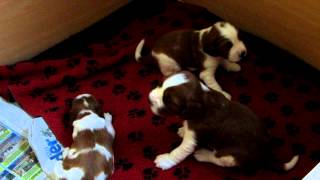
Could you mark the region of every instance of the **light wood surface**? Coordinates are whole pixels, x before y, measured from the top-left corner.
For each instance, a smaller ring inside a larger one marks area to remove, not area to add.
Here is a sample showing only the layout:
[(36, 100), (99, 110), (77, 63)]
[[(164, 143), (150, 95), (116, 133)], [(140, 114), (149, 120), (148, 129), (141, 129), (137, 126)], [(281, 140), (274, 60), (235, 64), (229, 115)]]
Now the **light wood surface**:
[(184, 0), (187, 2), (205, 7), (212, 12), (228, 21), (229, 21), (246, 31), (254, 34), (288, 51), (320, 70), (320, 0), (238, 0)]
[(129, 2), (126, 0), (0, 0), (0, 65), (9, 64), (28, 59), (51, 47), (72, 35), (91, 25)]

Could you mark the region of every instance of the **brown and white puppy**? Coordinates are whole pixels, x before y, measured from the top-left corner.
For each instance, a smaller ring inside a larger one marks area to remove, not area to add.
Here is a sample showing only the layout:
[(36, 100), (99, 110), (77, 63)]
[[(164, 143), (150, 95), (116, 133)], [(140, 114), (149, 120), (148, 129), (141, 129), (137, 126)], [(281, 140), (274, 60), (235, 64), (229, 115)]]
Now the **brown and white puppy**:
[(270, 137), (264, 124), (249, 108), (241, 104), (227, 99), (219, 92), (208, 88), (203, 84), (190, 72), (184, 71), (173, 75), (164, 80), (163, 85), (152, 90), (149, 95), (149, 99), (153, 113), (164, 116), (175, 115), (185, 120), (182, 128), (180, 128), (178, 133), (183, 139), (181, 144), (171, 152), (159, 155), (155, 159), (156, 166), (164, 170), (174, 166), (183, 160), (189, 155), (194, 152), (198, 145), (198, 149), (193, 156), (199, 161), (213, 163), (219, 166), (226, 167), (239, 167), (245, 170), (253, 170), (260, 166), (264, 166), (278, 170), (286, 171), (294, 167), (298, 160), (298, 156), (294, 156), (288, 163), (282, 163), (273, 155), (270, 143)]
[(184, 30), (174, 31), (164, 35), (159, 39), (155, 43), (150, 54), (143, 56), (141, 54), (144, 44), (144, 40), (141, 40), (136, 49), (135, 54), (135, 60), (144, 64), (150, 64), (154, 63), (158, 64), (160, 70), (164, 76), (169, 76), (182, 70), (200, 70), (199, 78), (203, 80), (207, 86), (222, 93), (229, 99), (232, 97), (226, 92), (221, 89), (214, 76), (216, 70), (219, 65), (221, 65), (227, 70), (236, 72), (241, 70), (240, 65), (236, 63), (246, 56), (247, 51), (243, 41), (240, 40), (238, 36), (238, 31), (234, 26), (227, 22), (216, 22), (213, 26), (200, 30)]
[(56, 165), (54, 171), (54, 179), (90, 179), (101, 180), (108, 179), (114, 170), (114, 159), (112, 146), (115, 135), (114, 129), (112, 125), (112, 116), (108, 113), (103, 113), (102, 108), (96, 99), (91, 94), (83, 94), (78, 96), (73, 100), (70, 112), (70, 116), (73, 123), (73, 135), (72, 133), (73, 141), (72, 146), (63, 150), (63, 160)]

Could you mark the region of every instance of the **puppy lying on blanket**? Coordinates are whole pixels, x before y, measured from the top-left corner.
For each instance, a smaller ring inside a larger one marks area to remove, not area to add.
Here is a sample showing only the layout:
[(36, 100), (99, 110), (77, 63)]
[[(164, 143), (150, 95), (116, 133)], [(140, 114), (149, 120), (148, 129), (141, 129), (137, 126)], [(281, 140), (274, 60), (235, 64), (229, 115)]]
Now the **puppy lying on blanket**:
[(135, 54), (135, 58), (138, 62), (142, 62), (144, 64), (150, 64), (157, 63), (161, 71), (164, 76), (169, 76), (184, 69), (200, 70), (200, 79), (204, 81), (207, 86), (222, 93), (229, 99), (231, 99), (230, 95), (221, 89), (214, 76), (216, 70), (218, 65), (222, 65), (226, 70), (236, 72), (241, 70), (240, 65), (236, 63), (246, 56), (247, 51), (243, 42), (239, 39), (237, 30), (234, 26), (227, 22), (217, 22), (212, 26), (198, 31), (194, 30), (186, 30), (174, 31), (164, 35), (156, 42), (150, 54), (146, 56), (141, 55), (144, 43), (144, 40), (141, 40), (136, 49)]
[(176, 115), (181, 118), (185, 119), (183, 126), (178, 133), (183, 139), (181, 145), (169, 153), (158, 155), (155, 160), (156, 166), (164, 170), (172, 167), (183, 160), (195, 150), (197, 145), (200, 149), (195, 152), (194, 156), (198, 161), (214, 163), (219, 166), (226, 167), (239, 167), (244, 170), (255, 170), (255, 168), (263, 166), (282, 171), (288, 170), (294, 167), (298, 160), (298, 156), (294, 156), (289, 162), (285, 163), (281, 162), (273, 155), (268, 132), (262, 121), (247, 107), (236, 102), (230, 101), (223, 96), (220, 92), (209, 89), (203, 84), (190, 72), (183, 71), (169, 77), (163, 82), (162, 86), (154, 89), (150, 92), (149, 97), (152, 112), (158, 115)]
[(109, 178), (114, 169), (114, 160), (112, 146), (115, 134), (112, 124), (112, 116), (107, 113), (103, 113), (102, 108), (95, 98), (89, 94), (83, 94), (78, 96), (73, 100), (70, 115), (70, 119), (73, 120), (73, 143), (70, 148), (65, 148), (63, 154), (63, 162), (56, 164), (54, 171), (55, 175), (51, 175), (51, 179), (90, 179), (103, 180)]

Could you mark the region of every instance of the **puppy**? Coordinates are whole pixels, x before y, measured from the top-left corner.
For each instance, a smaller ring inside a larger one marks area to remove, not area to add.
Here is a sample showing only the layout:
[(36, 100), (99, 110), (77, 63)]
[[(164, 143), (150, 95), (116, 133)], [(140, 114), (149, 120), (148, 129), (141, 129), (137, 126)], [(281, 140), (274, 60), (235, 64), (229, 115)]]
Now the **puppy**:
[(169, 76), (182, 70), (200, 70), (199, 78), (204, 81), (207, 86), (222, 93), (229, 99), (232, 97), (226, 92), (221, 89), (214, 76), (216, 70), (218, 65), (222, 65), (226, 70), (236, 72), (241, 70), (240, 65), (236, 63), (246, 56), (247, 51), (243, 42), (239, 39), (237, 30), (234, 26), (227, 22), (216, 22), (213, 26), (200, 30), (184, 30), (174, 31), (166, 34), (157, 40), (150, 54), (145, 56), (141, 55), (144, 43), (142, 39), (136, 48), (135, 54), (135, 58), (138, 62), (142, 62), (144, 64), (150, 64), (154, 63), (158, 64), (160, 70), (164, 76)]
[(103, 180), (109, 178), (114, 169), (114, 159), (112, 145), (115, 136), (115, 132), (112, 123), (112, 116), (108, 113), (103, 113), (102, 108), (96, 99), (91, 94), (83, 94), (78, 96), (73, 100), (70, 112), (70, 119), (73, 120), (73, 142), (70, 148), (65, 148), (63, 152), (63, 161), (56, 164), (54, 171), (54, 175), (51, 175), (51, 179), (90, 179)]
[(255, 168), (265, 166), (276, 170), (285, 171), (294, 167), (298, 160), (298, 155), (293, 157), (288, 163), (282, 163), (273, 155), (270, 143), (270, 137), (264, 124), (248, 107), (236, 102), (230, 101), (219, 92), (208, 88), (203, 84), (190, 72), (184, 71), (173, 75), (164, 80), (162, 86), (154, 89), (150, 92), (149, 97), (152, 112), (162, 116), (175, 115), (185, 120), (182, 128), (180, 128), (178, 134), (183, 138), (182, 142), (179, 146), (169, 153), (158, 155), (155, 160), (156, 166), (164, 170), (171, 168), (183, 160), (189, 155), (194, 152), (196, 147), (200, 147), (193, 156), (199, 161), (204, 162), (209, 162), (224, 167), (239, 167), (247, 172), (252, 172)]

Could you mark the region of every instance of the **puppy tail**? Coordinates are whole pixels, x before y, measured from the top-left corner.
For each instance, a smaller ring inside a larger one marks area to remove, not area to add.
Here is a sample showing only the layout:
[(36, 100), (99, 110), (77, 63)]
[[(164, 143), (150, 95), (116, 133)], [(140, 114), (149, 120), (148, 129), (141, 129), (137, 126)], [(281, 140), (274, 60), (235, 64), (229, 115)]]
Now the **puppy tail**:
[(293, 157), (290, 161), (283, 164), (283, 169), (286, 171), (291, 170), (297, 163), (299, 159), (299, 155), (297, 155), (293, 156)]
[(272, 167), (271, 168), (278, 172), (285, 172), (290, 170), (295, 167), (295, 166), (297, 163), (299, 159), (299, 155), (296, 155), (292, 157), (290, 161), (283, 163), (284, 162), (280, 162), (276, 160), (271, 165)]
[(137, 46), (135, 52), (135, 60), (139, 63), (146, 65), (154, 65), (156, 64), (156, 60), (149, 52), (148, 54), (143, 56), (142, 53), (144, 49), (144, 47), (143, 49), (145, 41), (146, 40), (142, 39)]

